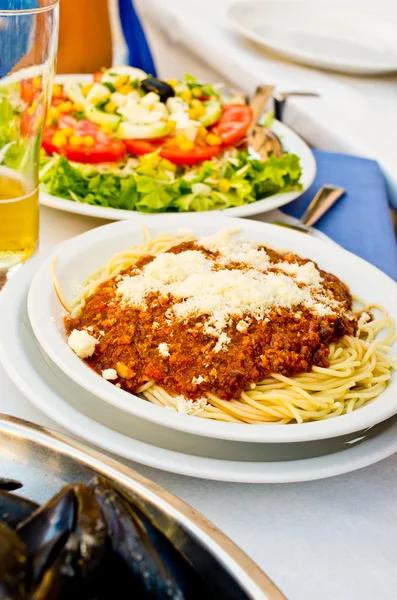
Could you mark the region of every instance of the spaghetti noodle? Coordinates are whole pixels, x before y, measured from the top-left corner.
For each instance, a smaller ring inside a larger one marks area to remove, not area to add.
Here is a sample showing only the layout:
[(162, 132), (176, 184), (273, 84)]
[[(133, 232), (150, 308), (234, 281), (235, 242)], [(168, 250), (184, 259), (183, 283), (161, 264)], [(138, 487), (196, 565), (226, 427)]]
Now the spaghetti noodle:
[(61, 301), (70, 314), (65, 320), (67, 334), (83, 330), (95, 338), (95, 352), (84, 361), (99, 373), (115, 372), (112, 383), (144, 398), (154, 404), (205, 418), (229, 422), (278, 424), (306, 422), (330, 418), (356, 410), (383, 393), (397, 364), (389, 354), (396, 337), (394, 321), (381, 306), (356, 302), (354, 311), (349, 290), (335, 277), (319, 269), (310, 261), (286, 252), (281, 253), (249, 241), (232, 240), (232, 232), (198, 240), (189, 235), (151, 237), (146, 229), (144, 243), (116, 255), (94, 273), (76, 296), (71, 306), (63, 299), (54, 273), (54, 284)]

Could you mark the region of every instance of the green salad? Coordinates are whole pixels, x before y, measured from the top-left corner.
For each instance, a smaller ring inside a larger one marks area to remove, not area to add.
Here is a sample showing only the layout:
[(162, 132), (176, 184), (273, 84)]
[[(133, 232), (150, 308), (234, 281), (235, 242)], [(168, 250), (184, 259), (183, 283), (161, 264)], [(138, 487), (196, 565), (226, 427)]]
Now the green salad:
[(41, 189), (50, 195), (89, 205), (153, 213), (168, 212), (206, 211), (241, 206), (279, 193), (302, 189), (300, 157), (286, 152), (280, 157), (270, 155), (267, 161), (258, 160), (244, 146), (244, 140), (252, 121), (252, 112), (249, 106), (229, 100), (225, 102), (217, 87), (201, 83), (188, 74), (183, 81), (161, 82), (136, 69), (129, 67), (119, 67), (95, 75), (93, 83), (76, 82), (72, 85), (56, 86), (44, 134), (40, 171)]

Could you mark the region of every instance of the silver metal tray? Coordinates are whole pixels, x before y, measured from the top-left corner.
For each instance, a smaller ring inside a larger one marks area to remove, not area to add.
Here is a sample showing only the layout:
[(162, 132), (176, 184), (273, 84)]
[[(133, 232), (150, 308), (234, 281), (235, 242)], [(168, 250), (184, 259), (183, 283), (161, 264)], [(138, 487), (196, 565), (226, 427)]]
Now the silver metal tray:
[(211, 523), (191, 507), (140, 474), (73, 439), (36, 425), (16, 418), (0, 414), (0, 476), (21, 481), (24, 487), (15, 493), (41, 504), (57, 493), (63, 485), (73, 482), (87, 482), (97, 473), (112, 480), (127, 490), (137, 504), (145, 509), (159, 528), (201, 573), (205, 572), (220, 600), (226, 597), (220, 591), (233, 584), (233, 595), (228, 594), (227, 600), (286, 600), (284, 596), (253, 561)]

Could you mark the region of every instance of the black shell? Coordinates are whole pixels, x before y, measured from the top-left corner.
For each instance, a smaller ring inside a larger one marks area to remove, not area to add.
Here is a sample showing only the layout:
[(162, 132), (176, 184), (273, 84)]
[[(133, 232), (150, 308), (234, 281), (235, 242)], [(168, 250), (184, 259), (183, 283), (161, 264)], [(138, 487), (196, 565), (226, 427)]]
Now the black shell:
[(9, 491), (13, 491), (19, 489), (23, 487), (22, 483), (18, 481), (13, 479), (5, 478), (0, 477), (0, 490)]
[(23, 523), (18, 528), (19, 535), (26, 544), (31, 565), (31, 596), (33, 600), (74, 600), (98, 598), (96, 583), (97, 574), (101, 572), (101, 564), (106, 552), (106, 528), (102, 512), (93, 492), (84, 484), (66, 486), (58, 495), (34, 513)]
[[(145, 525), (134, 511), (132, 507), (117, 490), (102, 478), (97, 478), (93, 485), (93, 490), (102, 509), (107, 523), (107, 530), (111, 551), (111, 562), (106, 566), (113, 575), (113, 585), (114, 597), (121, 597), (120, 593), (122, 588), (133, 589), (139, 598), (147, 598), (151, 600), (188, 600), (186, 596), (154, 545), (151, 540)], [(116, 590), (116, 584), (120, 589)]]
[(10, 600), (23, 600), (26, 598), (27, 558), (26, 547), (15, 532), (10, 529), (5, 525), (0, 522), (0, 598)]
[(141, 81), (141, 87), (143, 91), (147, 93), (152, 92), (157, 93), (160, 97), (161, 102), (166, 102), (167, 99), (175, 96), (175, 92), (172, 86), (167, 83), (160, 80), (156, 78), (149, 77)]
[(5, 492), (0, 490), (0, 522), (4, 523), (13, 529), (21, 522), (26, 519), (38, 508), (37, 504), (29, 500), (20, 497), (11, 493)]

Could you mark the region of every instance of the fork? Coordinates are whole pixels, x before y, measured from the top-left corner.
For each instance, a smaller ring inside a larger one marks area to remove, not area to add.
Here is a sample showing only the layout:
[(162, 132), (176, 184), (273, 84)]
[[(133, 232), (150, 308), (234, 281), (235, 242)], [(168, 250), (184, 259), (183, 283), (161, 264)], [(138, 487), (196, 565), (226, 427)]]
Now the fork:
[(321, 187), (302, 216), (299, 220), (299, 224), (295, 225), (279, 221), (272, 222), (272, 224), (281, 226), (296, 230), (310, 235), (313, 231), (312, 227), (345, 193), (345, 189), (332, 185), (328, 184)]

